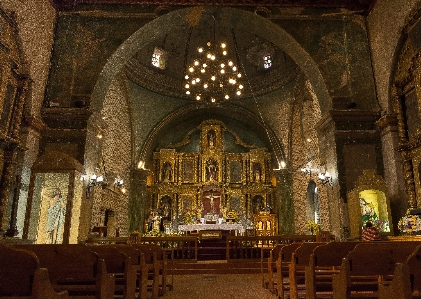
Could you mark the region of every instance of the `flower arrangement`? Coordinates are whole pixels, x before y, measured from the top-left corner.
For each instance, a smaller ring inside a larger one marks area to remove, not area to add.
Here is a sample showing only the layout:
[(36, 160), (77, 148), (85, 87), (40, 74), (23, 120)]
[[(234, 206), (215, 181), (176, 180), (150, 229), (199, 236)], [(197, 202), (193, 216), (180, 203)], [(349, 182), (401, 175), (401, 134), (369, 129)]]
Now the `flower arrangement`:
[(312, 235), (316, 234), (316, 233), (321, 231), (321, 227), (320, 224), (317, 223), (311, 220), (309, 221), (308, 221), (306, 225), (307, 225), (308, 230), (310, 231)]
[(420, 216), (416, 215), (411, 215), (410, 213), (410, 209), (408, 209), (403, 217), (399, 220), (398, 224), (398, 228), (400, 232), (401, 235), (417, 235), (421, 234), (421, 220)]
[(196, 213), (192, 211), (186, 211), (183, 216), (183, 222), (186, 224), (194, 224), (196, 223), (196, 219), (197, 213)]
[(226, 219), (231, 219), (236, 222), (240, 221), (239, 220), (239, 216), (237, 212), (232, 210), (233, 211), (229, 211), (226, 216)]
[(379, 232), (390, 232), (389, 222), (388, 221), (384, 221), (380, 219), (377, 219), (372, 222), (373, 226), (377, 228)]

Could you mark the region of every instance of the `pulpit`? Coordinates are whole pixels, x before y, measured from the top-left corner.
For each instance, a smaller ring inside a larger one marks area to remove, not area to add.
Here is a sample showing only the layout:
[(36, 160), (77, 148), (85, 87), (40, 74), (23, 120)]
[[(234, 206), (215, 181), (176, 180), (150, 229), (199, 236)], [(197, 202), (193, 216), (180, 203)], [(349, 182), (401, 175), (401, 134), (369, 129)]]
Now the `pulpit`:
[(271, 214), (268, 212), (261, 212), (253, 215), (253, 220), (255, 231), (255, 235), (258, 236), (271, 236), (276, 235), (277, 230), (276, 223), (275, 214)]

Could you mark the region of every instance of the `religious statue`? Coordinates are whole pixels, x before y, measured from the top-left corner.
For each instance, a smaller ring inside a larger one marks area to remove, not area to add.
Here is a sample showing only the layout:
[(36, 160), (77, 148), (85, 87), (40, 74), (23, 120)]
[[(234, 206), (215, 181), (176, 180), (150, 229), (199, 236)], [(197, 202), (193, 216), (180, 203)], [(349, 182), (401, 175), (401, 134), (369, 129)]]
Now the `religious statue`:
[(218, 195), (214, 195), (213, 190), (210, 191), (212, 192), (208, 195), (204, 197), (210, 199), (210, 213), (214, 214), (215, 212), (215, 206), (214, 199), (220, 198), (220, 196)]
[(255, 182), (261, 182), (261, 168), (260, 164), (256, 163), (253, 166), (253, 177)]
[(216, 162), (211, 159), (207, 161), (206, 170), (206, 175), (207, 181), (213, 181), (217, 180), (217, 176), (218, 168)]
[(55, 188), (51, 194), (48, 210), (47, 223), (46, 229), (47, 239), (47, 244), (60, 244), (62, 235), (65, 218), (66, 210), (65, 202), (61, 196), (61, 192), (59, 188)]
[(170, 163), (166, 162), (165, 162), (163, 166), (162, 179), (163, 182), (170, 182), (171, 180), (172, 172), (172, 168)]
[(216, 142), (216, 135), (214, 130), (210, 130), (207, 132), (208, 146), (210, 147), (214, 147)]

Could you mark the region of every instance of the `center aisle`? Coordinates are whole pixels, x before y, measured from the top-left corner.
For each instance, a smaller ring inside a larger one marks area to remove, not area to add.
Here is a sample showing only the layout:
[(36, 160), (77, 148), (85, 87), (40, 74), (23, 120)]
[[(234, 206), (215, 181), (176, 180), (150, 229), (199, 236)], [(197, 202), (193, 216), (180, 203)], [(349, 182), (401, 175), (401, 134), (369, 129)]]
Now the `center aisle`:
[(276, 296), (271, 294), (270, 291), (262, 287), (262, 278), (261, 274), (205, 274), (201, 275), (174, 275), (173, 290), (167, 292), (161, 299), (246, 299), (272, 299), (277, 298)]

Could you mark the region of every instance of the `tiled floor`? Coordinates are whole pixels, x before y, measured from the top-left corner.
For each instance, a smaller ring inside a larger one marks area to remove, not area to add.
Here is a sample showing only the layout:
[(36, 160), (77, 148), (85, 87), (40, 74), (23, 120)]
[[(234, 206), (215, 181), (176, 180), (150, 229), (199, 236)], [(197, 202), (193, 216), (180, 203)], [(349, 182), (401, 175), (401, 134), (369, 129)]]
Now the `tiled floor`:
[(262, 278), (261, 274), (205, 274), (203, 275), (174, 275), (173, 290), (167, 292), (161, 299), (276, 299), (277, 297), (268, 290), (262, 287)]

